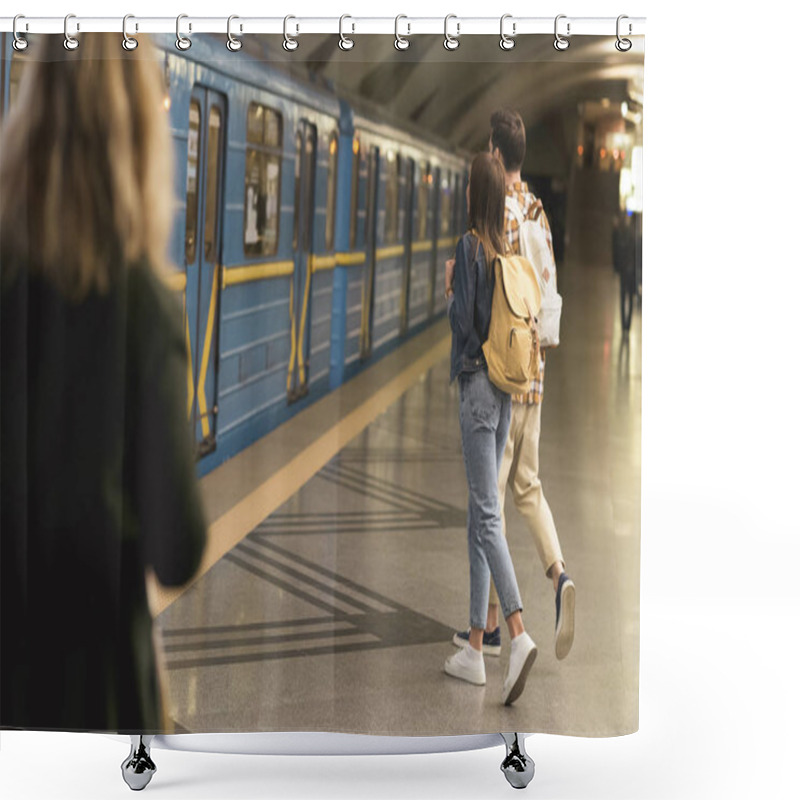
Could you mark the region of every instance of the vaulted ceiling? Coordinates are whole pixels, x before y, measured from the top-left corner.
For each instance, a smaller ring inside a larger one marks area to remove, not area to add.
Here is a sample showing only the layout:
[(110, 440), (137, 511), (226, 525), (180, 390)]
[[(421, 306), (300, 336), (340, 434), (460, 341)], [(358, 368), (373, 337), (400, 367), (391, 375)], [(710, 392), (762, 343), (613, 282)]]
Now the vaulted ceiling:
[(405, 53), (395, 50), (393, 36), (354, 36), (355, 45), (348, 53), (340, 50), (337, 36), (301, 36), (300, 47), (292, 54), (285, 54), (272, 36), (260, 43), (265, 55), (293, 73), (329, 86), (357, 106), (378, 111), (389, 120), (422, 128), (454, 147), (473, 151), (485, 145), (489, 115), (499, 107), (510, 106), (519, 110), (529, 128), (574, 112), (579, 102), (609, 99), (613, 104), (625, 100), (634, 107), (641, 104), (644, 53), (643, 39), (634, 37), (634, 46), (627, 54), (616, 51), (613, 36), (574, 36), (567, 51), (555, 51), (552, 36), (520, 36), (513, 51), (499, 49), (499, 36), (464, 36), (457, 51), (445, 51), (440, 36), (412, 36), (412, 45)]

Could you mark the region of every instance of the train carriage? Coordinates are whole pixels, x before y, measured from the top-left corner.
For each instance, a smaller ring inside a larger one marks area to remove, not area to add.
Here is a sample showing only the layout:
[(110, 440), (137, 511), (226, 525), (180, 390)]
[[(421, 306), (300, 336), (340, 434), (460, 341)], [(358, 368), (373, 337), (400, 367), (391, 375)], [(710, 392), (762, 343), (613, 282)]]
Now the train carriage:
[[(197, 445), (199, 474), (206, 474), (432, 322), (444, 311), (444, 265), (465, 225), (466, 159), (426, 136), (397, 126), (378, 111), (338, 97), (333, 91), (306, 82), (244, 52), (231, 56), (224, 47), (224, 37), (201, 37), (188, 51), (178, 52), (171, 37), (154, 37), (164, 61), (165, 111), (169, 113), (174, 146), (176, 211), (169, 254), (177, 269), (169, 281), (182, 300), (188, 355), (187, 410)], [(1, 109), (5, 113), (13, 100), (26, 57), (11, 48), (11, 34), (2, 35)]]

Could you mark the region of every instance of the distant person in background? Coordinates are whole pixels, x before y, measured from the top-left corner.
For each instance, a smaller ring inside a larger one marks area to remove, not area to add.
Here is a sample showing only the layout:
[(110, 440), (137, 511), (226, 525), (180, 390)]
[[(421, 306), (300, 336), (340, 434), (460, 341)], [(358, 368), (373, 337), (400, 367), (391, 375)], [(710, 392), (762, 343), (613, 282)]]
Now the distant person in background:
[(634, 290), (641, 310), (642, 285), (643, 247), (643, 216), (641, 211), (636, 211), (632, 213), (634, 229)]
[[(544, 495), (539, 475), (539, 446), (545, 363), (545, 348), (540, 353), (540, 372), (527, 394), (512, 397), (509, 433), (499, 472), (499, 488), (500, 508), (503, 513), (506, 487), (510, 483), (515, 503), (533, 536), (546, 576), (552, 580), (555, 592), (555, 651), (558, 659), (564, 659), (570, 650), (574, 639), (575, 585), (565, 571), (565, 563), (551, 510)], [(506, 199), (514, 198), (526, 219), (537, 221), (550, 233), (549, 225), (541, 203), (521, 180), (521, 170), (526, 151), (525, 124), (517, 111), (501, 110), (492, 114), (489, 150), (503, 167)], [(483, 644), (488, 655), (499, 655), (501, 650), (500, 629), (498, 623), (498, 599), (496, 587), (492, 584), (487, 617), (487, 629)], [(506, 205), (504, 220), (504, 235), (511, 253), (520, 254), (519, 222)], [(463, 647), (469, 635), (462, 630), (454, 635), (453, 644)]]
[(0, 414), (2, 496), (0, 502), (0, 727), (155, 734), (166, 727), (144, 579), (149, 564), (162, 584), (177, 586), (189, 581), (199, 566), (206, 536), (187, 417), (186, 354), (178, 303), (160, 279), (172, 220), (171, 148), (160, 64), (144, 36), (134, 52), (122, 53), (117, 34), (82, 35), (79, 48), (66, 56), (59, 36), (41, 37), (35, 58), (26, 65), (19, 95), (0, 135), (0, 263), (1, 267)]
[(484, 151), (473, 159), (467, 191), (468, 231), (458, 242), (455, 259), (446, 263), (446, 290), (452, 337), (450, 379), (459, 381), (460, 415), (463, 453), (469, 492), (467, 526), (470, 573), (470, 626), (463, 649), (446, 660), (445, 669), (447, 674), (477, 685), (486, 684), (483, 650), (490, 579), (494, 580), (511, 639), (511, 654), (502, 692), (503, 704), (510, 705), (521, 694), (537, 653), (536, 645), (525, 630), (522, 619), (522, 603), (507, 543), (503, 535), (501, 507), (498, 495), (498, 475), (508, 432), (510, 413), (510, 396), (491, 383), (482, 347), (488, 336), (494, 287), (493, 264), (496, 256), (508, 252), (503, 234), (504, 184), (502, 169), (496, 159)]
[(632, 215), (620, 211), (615, 219), (612, 231), (612, 255), (614, 270), (618, 273), (620, 281), (620, 297), (621, 325), (623, 334), (627, 335), (630, 329), (635, 295), (638, 293), (636, 263), (637, 252), (635, 227)]

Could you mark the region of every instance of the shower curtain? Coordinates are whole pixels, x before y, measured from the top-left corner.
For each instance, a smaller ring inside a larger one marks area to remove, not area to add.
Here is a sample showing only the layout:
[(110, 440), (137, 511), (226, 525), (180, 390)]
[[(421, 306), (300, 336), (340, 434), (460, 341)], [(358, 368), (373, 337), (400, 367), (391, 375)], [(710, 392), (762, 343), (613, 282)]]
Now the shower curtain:
[[(562, 51), (549, 36), (522, 36), (507, 50), (492, 36), (463, 37), (453, 50), (435, 36), (412, 36), (406, 50), (393, 37), (353, 35), (349, 50), (332, 36), (246, 36), (239, 51), (223, 35), (197, 34), (183, 50), (172, 36), (154, 35), (134, 51), (91, 44), (105, 35), (85, 33), (72, 51), (34, 35), (22, 51), (3, 33), (0, 180), (2, 491), (0, 634), (0, 728), (163, 733), (318, 731), (406, 736), (458, 735), (512, 730), (590, 736), (631, 734), (638, 726), (641, 367), (643, 43), (622, 52), (608, 36), (574, 37)], [(528, 392), (511, 398), (488, 384), (479, 354), (458, 338), (464, 325), (479, 333), (481, 289), (497, 291), (478, 207), (476, 156), (484, 153), (500, 179), (496, 221), (510, 250), (520, 251), (533, 224), (548, 244), (553, 281), (563, 301), (559, 346), (546, 349)], [(518, 609), (535, 651), (525, 650), (504, 620)], [(476, 456), (476, 436), (491, 428), (496, 456)], [(478, 597), (487, 631), (470, 634)], [(513, 670), (524, 672), (517, 696), (507, 703)]]

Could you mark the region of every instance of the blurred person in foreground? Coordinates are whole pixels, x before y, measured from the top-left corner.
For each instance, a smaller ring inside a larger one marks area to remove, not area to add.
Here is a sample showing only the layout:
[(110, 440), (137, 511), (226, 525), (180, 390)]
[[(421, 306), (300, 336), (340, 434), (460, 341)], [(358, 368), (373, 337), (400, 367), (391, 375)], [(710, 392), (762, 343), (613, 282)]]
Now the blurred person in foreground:
[(0, 266), (1, 270), (0, 407), (0, 728), (159, 733), (167, 726), (145, 582), (149, 567), (163, 585), (175, 586), (187, 583), (199, 566), (206, 537), (186, 410), (186, 354), (179, 307), (158, 273), (166, 272), (165, 252), (172, 221), (171, 149), (159, 60), (144, 36), (135, 52), (123, 52), (116, 34), (87, 34), (76, 51), (66, 53), (58, 36), (43, 37), (31, 51), (16, 103), (0, 135)]

